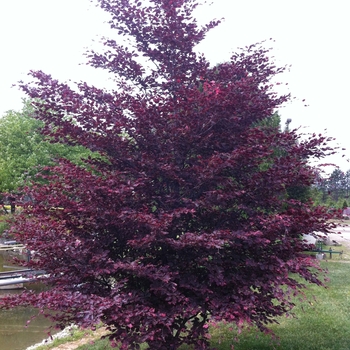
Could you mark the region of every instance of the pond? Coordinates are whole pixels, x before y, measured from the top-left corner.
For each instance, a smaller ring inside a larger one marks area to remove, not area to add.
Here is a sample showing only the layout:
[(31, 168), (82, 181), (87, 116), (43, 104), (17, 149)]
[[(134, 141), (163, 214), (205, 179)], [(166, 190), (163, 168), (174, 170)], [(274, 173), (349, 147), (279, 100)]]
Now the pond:
[[(18, 309), (6, 310), (0, 310), (0, 349), (19, 350), (23, 350), (30, 346), (39, 342), (48, 337), (48, 329), (50, 325), (49, 321), (43, 317), (34, 318), (27, 327), (27, 322), (32, 316), (38, 313), (32, 308), (16, 308)], [(7, 263), (6, 255), (0, 252), (0, 271), (7, 271), (12, 269)], [(20, 293), (22, 290), (0, 290), (0, 297), (10, 293)], [(31, 284), (27, 288), (39, 290), (41, 286)]]

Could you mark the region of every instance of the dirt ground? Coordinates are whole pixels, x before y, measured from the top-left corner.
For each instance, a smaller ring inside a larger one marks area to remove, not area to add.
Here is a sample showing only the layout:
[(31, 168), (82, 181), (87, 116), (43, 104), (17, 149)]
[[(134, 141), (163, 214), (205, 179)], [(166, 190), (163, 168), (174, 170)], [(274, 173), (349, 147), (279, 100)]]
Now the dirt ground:
[(328, 235), (328, 241), (331, 245), (335, 244), (335, 251), (336, 249), (338, 244), (341, 245), (341, 246), (339, 246), (340, 249), (343, 245), (345, 248), (350, 248), (350, 227), (344, 227), (338, 226), (335, 230), (334, 228), (334, 233)]
[[(333, 230), (333, 233), (329, 234), (328, 235), (326, 240), (327, 240), (327, 245), (333, 245), (337, 246), (337, 244), (339, 244), (348, 248), (350, 248), (350, 227), (345, 227), (339, 226)], [(305, 235), (305, 238), (311, 243), (315, 243), (316, 239), (316, 238), (311, 235)], [(320, 236), (324, 236), (324, 234), (318, 233)]]
[(51, 350), (73, 350), (77, 349), (80, 346), (93, 342), (93, 341), (98, 339), (102, 336), (108, 333), (107, 332), (104, 328), (103, 328), (99, 328), (95, 333), (90, 335), (90, 334), (83, 338), (79, 340), (66, 343), (50, 349)]

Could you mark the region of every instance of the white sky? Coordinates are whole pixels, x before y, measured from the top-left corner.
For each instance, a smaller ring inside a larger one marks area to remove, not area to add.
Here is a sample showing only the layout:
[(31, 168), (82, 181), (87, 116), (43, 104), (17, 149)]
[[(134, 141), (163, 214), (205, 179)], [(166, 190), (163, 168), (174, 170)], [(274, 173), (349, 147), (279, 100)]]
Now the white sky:
[[(246, 46), (270, 38), (275, 39), (273, 54), (278, 64), (292, 66), (290, 72), (280, 76), (281, 81), (288, 84), (289, 90), (296, 99), (280, 110), (283, 124), (288, 117), (292, 119), (291, 128), (302, 126), (305, 132), (322, 132), (327, 128), (327, 135), (335, 137), (340, 146), (347, 148), (346, 157), (337, 156), (330, 159), (344, 170), (350, 169), (350, 164), (344, 160), (350, 157), (350, 126), (348, 106), (350, 87), (350, 51), (348, 47), (350, 28), (348, 0), (296, 0), (292, 1), (280, 0), (212, 0), (213, 4), (201, 7), (197, 14), (201, 21), (225, 17), (225, 21), (210, 33), (200, 48), (213, 63), (225, 61), (236, 48)], [(84, 80), (100, 86), (108, 85), (107, 76), (103, 72), (79, 64), (86, 62), (83, 54), (86, 48), (95, 45), (102, 35), (113, 37), (113, 33), (105, 22), (109, 16), (87, 0), (0, 0), (0, 116), (8, 109), (21, 110), (23, 94), (10, 86), (20, 80), (26, 80), (29, 70), (42, 70), (63, 81), (70, 79), (74, 81)], [(309, 106), (304, 108), (303, 98)]]

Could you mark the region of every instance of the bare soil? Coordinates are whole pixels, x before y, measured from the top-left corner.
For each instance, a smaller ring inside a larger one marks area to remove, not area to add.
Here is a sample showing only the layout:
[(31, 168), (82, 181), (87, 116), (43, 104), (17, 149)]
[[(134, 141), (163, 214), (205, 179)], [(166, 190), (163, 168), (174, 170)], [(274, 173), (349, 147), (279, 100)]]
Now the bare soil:
[(92, 342), (107, 334), (108, 333), (105, 328), (100, 328), (92, 334), (87, 335), (83, 338), (79, 340), (74, 341), (62, 344), (56, 347), (49, 349), (52, 350), (74, 350), (78, 348), (78, 347)]

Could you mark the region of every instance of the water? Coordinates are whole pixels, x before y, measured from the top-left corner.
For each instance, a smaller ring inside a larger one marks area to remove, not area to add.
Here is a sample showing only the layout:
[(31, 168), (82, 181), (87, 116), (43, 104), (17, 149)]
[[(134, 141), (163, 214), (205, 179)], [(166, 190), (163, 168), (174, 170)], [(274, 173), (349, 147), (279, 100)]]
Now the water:
[(29, 346), (37, 343), (48, 337), (47, 330), (49, 324), (48, 320), (41, 317), (34, 320), (26, 328), (26, 322), (31, 316), (35, 314), (35, 311), (27, 308), (20, 308), (22, 309), (10, 310), (0, 310), (0, 349), (5, 350), (24, 350)]
[[(32, 345), (42, 341), (43, 339), (48, 338), (48, 331), (50, 324), (49, 320), (41, 316), (34, 319), (27, 326), (27, 321), (33, 316), (38, 313), (32, 308), (15, 308), (17, 309), (5, 310), (0, 310), (0, 350), (23, 350)], [(9, 264), (3, 259), (7, 257), (3, 254), (0, 254), (0, 271), (6, 271), (11, 269), (3, 266)], [(0, 296), (12, 293), (20, 293), (22, 290), (0, 290)], [(30, 285), (29, 288), (34, 289), (40, 288), (40, 286)]]

